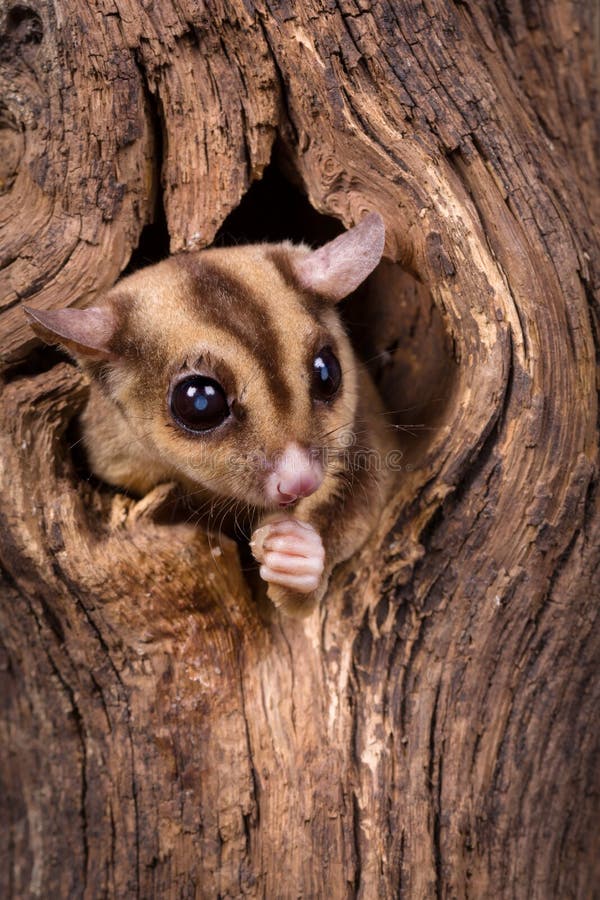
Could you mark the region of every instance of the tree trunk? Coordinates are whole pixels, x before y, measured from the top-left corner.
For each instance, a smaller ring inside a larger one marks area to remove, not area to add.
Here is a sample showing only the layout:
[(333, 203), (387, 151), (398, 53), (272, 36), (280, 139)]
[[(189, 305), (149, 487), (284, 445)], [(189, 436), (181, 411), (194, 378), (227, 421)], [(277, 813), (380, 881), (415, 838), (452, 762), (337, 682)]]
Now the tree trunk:
[[(3, 897), (442, 897), (591, 898), (600, 884), (598, 825), (600, 521), (597, 399), (599, 218), (597, 41), (600, 7), (578, 0), (405, 0), (255, 0), (3, 0), (1, 27), (2, 346), (5, 359), (0, 450), (1, 847), (0, 892)], [(135, 249), (134, 265), (161, 253), (208, 245), (212, 239), (299, 236), (318, 241), (320, 230), (352, 225), (371, 208), (381, 211), (388, 229), (387, 261), (350, 310), (367, 350), (378, 355), (381, 388), (405, 435), (405, 465), (397, 495), (363, 553), (338, 569), (321, 609), (306, 621), (262, 622), (242, 574), (235, 545), (170, 517), (168, 485), (138, 503), (88, 478), (77, 446), (77, 418), (87, 387), (74, 366), (34, 343), (19, 301), (45, 308), (89, 301), (114, 282)]]

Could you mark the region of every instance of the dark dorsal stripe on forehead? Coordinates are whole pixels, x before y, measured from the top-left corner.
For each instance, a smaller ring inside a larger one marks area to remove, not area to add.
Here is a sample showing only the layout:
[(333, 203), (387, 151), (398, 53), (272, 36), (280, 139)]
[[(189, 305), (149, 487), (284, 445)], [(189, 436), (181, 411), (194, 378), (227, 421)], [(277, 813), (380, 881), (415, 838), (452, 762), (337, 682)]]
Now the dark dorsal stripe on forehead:
[(285, 379), (285, 349), (268, 310), (260, 305), (259, 299), (243, 281), (222, 270), (214, 262), (183, 255), (177, 260), (191, 276), (198, 297), (194, 299), (194, 312), (209, 322), (226, 330), (253, 356), (264, 373), (276, 407), (282, 410), (291, 406), (292, 400), (290, 389)]
[(325, 300), (314, 293), (303, 288), (293, 267), (290, 254), (295, 251), (283, 246), (276, 245), (267, 249), (265, 255), (272, 263), (280, 276), (288, 287), (295, 291), (305, 309), (321, 324), (321, 313), (327, 304)]
[(267, 249), (265, 254), (267, 258), (271, 260), (278, 272), (288, 287), (299, 293), (302, 290), (297, 276), (292, 265), (290, 257), (290, 251), (285, 247), (276, 245)]

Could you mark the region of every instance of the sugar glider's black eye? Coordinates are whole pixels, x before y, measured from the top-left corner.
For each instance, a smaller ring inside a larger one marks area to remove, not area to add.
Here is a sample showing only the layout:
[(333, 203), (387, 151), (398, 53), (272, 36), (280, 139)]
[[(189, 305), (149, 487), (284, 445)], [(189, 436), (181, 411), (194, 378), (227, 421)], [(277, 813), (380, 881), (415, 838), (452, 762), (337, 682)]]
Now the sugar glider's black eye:
[(176, 421), (186, 429), (197, 432), (207, 431), (219, 425), (231, 414), (225, 393), (221, 385), (214, 380), (204, 376), (196, 375), (185, 378), (173, 388), (170, 404), (172, 415)]
[(342, 373), (340, 365), (337, 358), (330, 347), (323, 347), (317, 354), (313, 360), (312, 381), (312, 393), (315, 398), (324, 401), (332, 399), (338, 391), (342, 378)]

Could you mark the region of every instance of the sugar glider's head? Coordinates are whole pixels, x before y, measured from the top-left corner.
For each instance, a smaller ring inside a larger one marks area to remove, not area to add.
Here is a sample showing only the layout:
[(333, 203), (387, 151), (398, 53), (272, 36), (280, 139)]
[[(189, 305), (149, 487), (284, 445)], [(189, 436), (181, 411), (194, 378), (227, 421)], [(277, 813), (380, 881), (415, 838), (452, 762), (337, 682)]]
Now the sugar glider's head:
[(335, 306), (364, 280), (381, 259), (384, 243), (384, 225), (379, 215), (373, 212), (354, 228), (315, 251), (288, 243), (252, 245), (182, 254), (127, 276), (106, 295), (101, 305), (87, 309), (27, 310), (33, 329), (47, 341), (62, 344), (75, 355), (119, 411), (148, 453), (187, 482), (192, 481), (222, 497), (230, 497), (261, 508), (285, 507), (317, 491), (325, 479), (339, 469), (341, 454), (353, 442), (357, 396), (356, 363)]

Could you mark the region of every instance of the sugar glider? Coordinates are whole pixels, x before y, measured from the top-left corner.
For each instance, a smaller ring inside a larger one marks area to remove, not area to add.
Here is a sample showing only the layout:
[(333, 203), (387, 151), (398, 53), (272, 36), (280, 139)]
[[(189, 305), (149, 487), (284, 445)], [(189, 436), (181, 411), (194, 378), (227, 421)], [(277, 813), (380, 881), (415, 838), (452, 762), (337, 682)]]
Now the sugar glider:
[(48, 343), (61, 343), (78, 361), (90, 379), (89, 401), (81, 423), (91, 469), (103, 480), (140, 496), (162, 481), (178, 481), (188, 493), (224, 511), (228, 505), (250, 512), (254, 523), (250, 545), (271, 602), (287, 615), (306, 616), (323, 597), (333, 567), (356, 552), (369, 536), (391, 491), (392, 475), (385, 460), (395, 447), (394, 432), (386, 428), (380, 400), (365, 368), (355, 357), (335, 306), (368, 276), (382, 257), (385, 233), (381, 216), (372, 212), (358, 225), (317, 250), (287, 242), (210, 249), (178, 255), (127, 276), (90, 309), (26, 310), (33, 330)]

